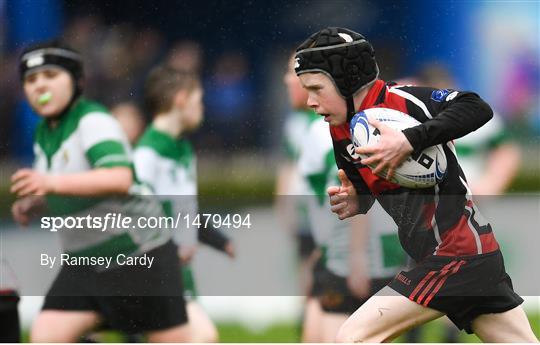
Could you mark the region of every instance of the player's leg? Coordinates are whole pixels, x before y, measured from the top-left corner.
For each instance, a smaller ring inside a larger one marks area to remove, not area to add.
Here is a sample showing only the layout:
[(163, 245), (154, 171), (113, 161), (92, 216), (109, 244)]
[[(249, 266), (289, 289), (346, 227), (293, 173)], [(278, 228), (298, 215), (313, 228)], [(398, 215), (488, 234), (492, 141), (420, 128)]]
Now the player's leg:
[(335, 313), (323, 312), (321, 318), (321, 342), (330, 343), (334, 342), (341, 326), (348, 319), (349, 315), (342, 313)]
[(392, 340), (407, 330), (425, 323), (429, 321), (443, 316), (444, 314), (428, 307), (424, 307), (399, 294), (389, 287), (385, 287), (376, 295), (372, 297), (361, 306), (341, 327), (336, 338), (337, 342), (383, 342)]
[(184, 297), (186, 301), (186, 307), (188, 322), (191, 328), (192, 336), (191, 342), (198, 343), (218, 342), (218, 333), (216, 328), (201, 305), (196, 300), (197, 294), (198, 296), (192, 267), (189, 265), (183, 265), (181, 269), (182, 275), (184, 293)]
[[(321, 321), (321, 342), (334, 342), (339, 330), (352, 313), (358, 309), (370, 296), (366, 296), (366, 298), (361, 298), (355, 297), (353, 292), (349, 289), (346, 277), (336, 275), (326, 267), (319, 276), (319, 280), (324, 282), (324, 287), (322, 295), (319, 298), (320, 305), (322, 310)], [(382, 287), (372, 283), (371, 288), (378, 287), (377, 291)], [(369, 289), (374, 292), (369, 294), (372, 295), (375, 291)]]
[(455, 343), (459, 342), (459, 338), (460, 330), (446, 317), (442, 318), (444, 333), (442, 341), (446, 343)]
[(191, 301), (187, 303), (187, 311), (189, 323), (191, 327), (192, 334), (192, 338), (191, 342), (200, 343), (214, 343), (218, 341), (218, 334), (217, 330), (215, 326), (209, 317), (200, 304), (195, 301)]
[(314, 297), (309, 297), (306, 302), (305, 312), (303, 325), (302, 330), (302, 342), (311, 343), (321, 342), (321, 324), (322, 310), (318, 300)]
[[(120, 291), (123, 296), (98, 296), (94, 298), (104, 319), (111, 328), (123, 331), (128, 334), (145, 334), (150, 342), (191, 342), (191, 331), (189, 326), (185, 300), (182, 294), (182, 279), (176, 245), (170, 241), (165, 244), (146, 252), (149, 257), (154, 257), (154, 263), (151, 269), (139, 269), (133, 266), (125, 266), (118, 269), (101, 272), (99, 277), (102, 284), (109, 283), (115, 283), (115, 291)], [(152, 295), (135, 296), (148, 292)]]
[(47, 309), (40, 313), (32, 326), (30, 338), (31, 342), (42, 342), (51, 343), (49, 342), (64, 343), (77, 342), (82, 335), (96, 327), (100, 321), (100, 317), (96, 312), (90, 311), (74, 311), (52, 310)]
[(0, 343), (13, 343), (20, 342), (20, 328), (19, 315), (17, 307), (19, 299), (15, 292), (11, 295), (0, 295)]
[(153, 343), (165, 343), (188, 342), (193, 342), (192, 337), (192, 333), (190, 325), (187, 323), (177, 326), (176, 326), (162, 330), (152, 331), (147, 332), (148, 342)]
[(484, 342), (496, 343), (505, 342), (535, 343), (539, 342), (532, 330), (526, 315), (522, 307), (519, 306), (505, 312), (485, 314), (479, 316), (472, 321), (472, 329), (477, 336)]

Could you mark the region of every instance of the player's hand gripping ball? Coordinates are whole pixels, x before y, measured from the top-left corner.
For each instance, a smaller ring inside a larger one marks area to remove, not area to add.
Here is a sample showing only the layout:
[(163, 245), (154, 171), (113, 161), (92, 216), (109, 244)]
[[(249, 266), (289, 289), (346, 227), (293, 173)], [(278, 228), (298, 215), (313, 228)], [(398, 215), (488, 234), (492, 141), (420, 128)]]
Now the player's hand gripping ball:
[[(392, 182), (408, 188), (426, 188), (434, 186), (443, 180), (446, 174), (447, 164), (447, 160), (442, 145), (437, 145), (426, 148), (419, 154), (409, 156), (396, 170), (394, 176), (389, 180)], [(419, 125), (421, 123), (409, 115), (396, 110), (384, 108), (372, 108), (357, 113), (351, 120), (350, 125), (351, 137), (355, 148), (369, 146), (378, 143), (381, 136), (377, 128), (373, 127), (368, 121), (368, 118), (375, 119), (384, 124), (396, 130), (402, 131), (402, 130)], [(386, 170), (378, 174), (381, 177), (386, 178)], [(360, 156), (363, 160), (369, 156), (360, 154)], [(372, 170), (376, 166), (367, 164)]]

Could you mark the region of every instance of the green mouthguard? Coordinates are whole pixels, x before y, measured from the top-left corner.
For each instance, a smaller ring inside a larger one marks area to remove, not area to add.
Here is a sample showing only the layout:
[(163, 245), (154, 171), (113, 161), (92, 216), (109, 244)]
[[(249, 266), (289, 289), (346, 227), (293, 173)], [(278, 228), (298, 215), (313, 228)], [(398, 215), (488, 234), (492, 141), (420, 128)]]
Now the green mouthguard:
[(38, 102), (40, 105), (44, 105), (46, 104), (52, 99), (52, 95), (51, 92), (47, 92), (43, 94), (38, 98)]

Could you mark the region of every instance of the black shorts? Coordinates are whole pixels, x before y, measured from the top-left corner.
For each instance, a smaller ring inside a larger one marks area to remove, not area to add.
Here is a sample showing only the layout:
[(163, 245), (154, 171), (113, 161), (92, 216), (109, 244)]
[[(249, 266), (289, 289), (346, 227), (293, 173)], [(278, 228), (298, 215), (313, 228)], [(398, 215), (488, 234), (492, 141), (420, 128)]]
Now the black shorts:
[(19, 315), (17, 307), (19, 301), (19, 297), (15, 291), (0, 291), (0, 343), (16, 343), (20, 342), (20, 330)]
[(387, 285), (402, 295), (419, 304), (445, 313), (459, 329), (463, 329), (472, 334), (471, 322), (480, 315), (490, 313), (500, 313), (513, 309), (522, 303), (523, 299), (513, 291), (512, 282), (505, 270), (502, 254), (499, 250), (491, 253), (471, 256), (452, 257), (444, 256), (429, 256), (412, 269), (408, 271), (402, 271)]
[(48, 292), (44, 303), (43, 310), (85, 311), (95, 311), (102, 317), (103, 321), (108, 327), (128, 333), (137, 333), (149, 331), (166, 329), (187, 323), (186, 304), (183, 295), (181, 271), (176, 247), (171, 241), (148, 252), (146, 254), (154, 257), (154, 264), (150, 269), (130, 266), (121, 267), (99, 272), (90, 267), (83, 267), (63, 266)]
[(8, 290), (4, 291), (0, 291), (0, 312), (5, 311), (13, 310), (15, 309), (16, 311), (20, 298), (17, 292), (12, 290), (8, 291)]
[(308, 259), (316, 248), (316, 245), (310, 230), (306, 229), (304, 230), (299, 230), (296, 235), (297, 245), (298, 254), (302, 260)]
[(319, 259), (314, 268), (314, 281), (311, 295), (319, 300), (322, 310), (329, 313), (337, 313), (350, 315), (358, 309), (364, 302), (381, 289), (387, 285), (392, 278), (372, 279), (371, 282), (369, 295), (364, 298), (359, 298), (353, 295), (347, 284), (347, 278), (339, 276), (335, 274), (325, 267), (323, 260)]

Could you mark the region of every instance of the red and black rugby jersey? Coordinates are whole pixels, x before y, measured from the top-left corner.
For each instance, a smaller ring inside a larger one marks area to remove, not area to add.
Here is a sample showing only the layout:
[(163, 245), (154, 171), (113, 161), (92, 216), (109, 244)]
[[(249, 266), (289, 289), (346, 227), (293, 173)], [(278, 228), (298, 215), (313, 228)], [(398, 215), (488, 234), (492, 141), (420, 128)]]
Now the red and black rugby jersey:
[(492, 118), (492, 109), (475, 93), (448, 89), (441, 90), (425, 87), (402, 86), (377, 80), (371, 88), (358, 110), (380, 107), (395, 109), (412, 116), (423, 124), (403, 131), (416, 153), (432, 145), (442, 144), (447, 158), (447, 171), (444, 180), (432, 188), (418, 189), (405, 188), (372, 174), (370, 168), (360, 163), (360, 157), (354, 153), (349, 127), (349, 123), (335, 127), (329, 126), (333, 141), (335, 158), (338, 167), (344, 170), (360, 195), (360, 213), (366, 213), (376, 199), (398, 225), (399, 238), (404, 249), (413, 258), (418, 261), (430, 254), (449, 256), (474, 255), (488, 253), (498, 249), (490, 224), (483, 219), (473, 201), (463, 172), (459, 165), (454, 146), (452, 141), (477, 129)]

